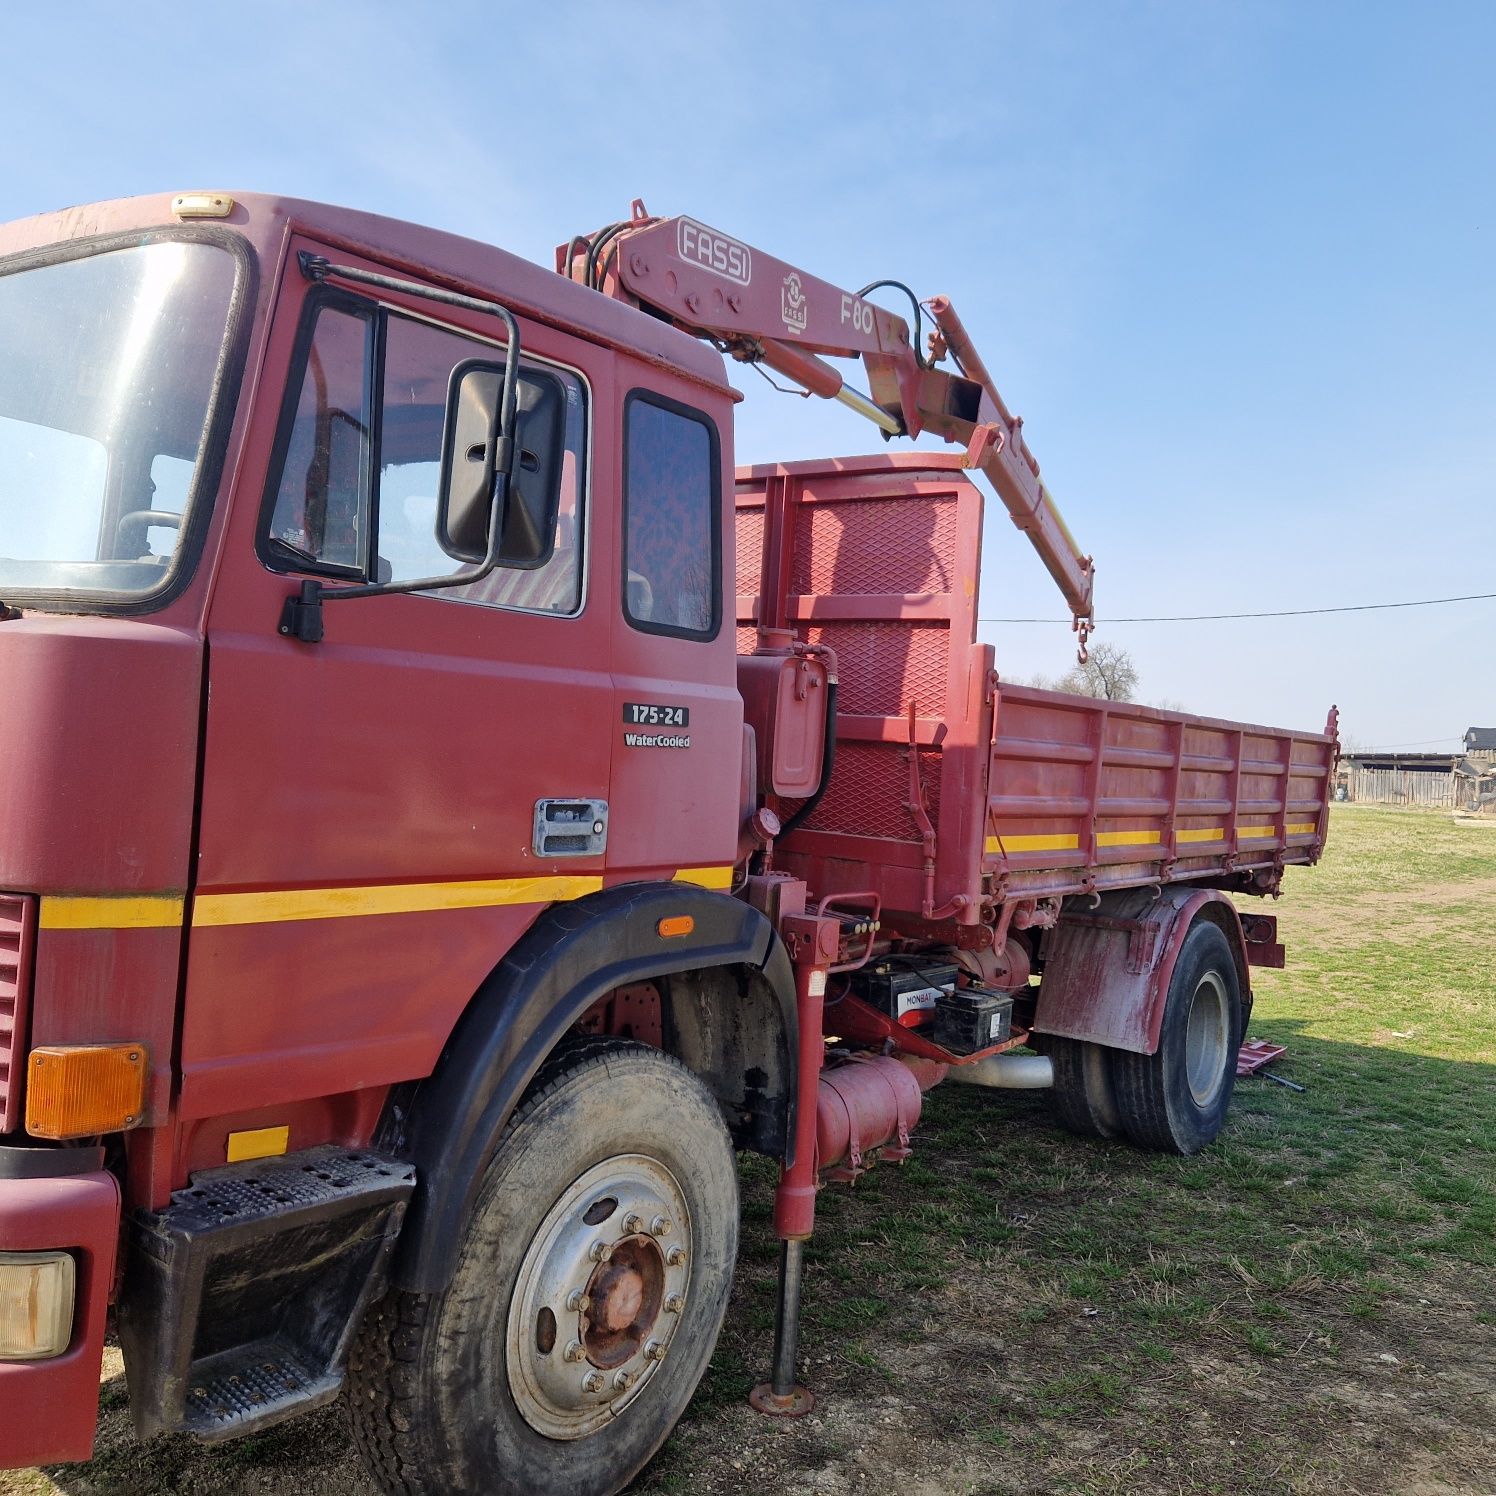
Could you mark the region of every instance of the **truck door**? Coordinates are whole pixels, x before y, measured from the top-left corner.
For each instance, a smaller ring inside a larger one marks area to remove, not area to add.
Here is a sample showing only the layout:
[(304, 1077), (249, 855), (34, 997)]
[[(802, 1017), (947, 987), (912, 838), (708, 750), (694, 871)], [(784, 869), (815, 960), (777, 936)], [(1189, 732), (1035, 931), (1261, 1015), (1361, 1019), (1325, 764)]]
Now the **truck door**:
[(731, 884), (739, 821), (743, 709), (736, 682), (736, 640), (730, 601), (724, 606), (723, 575), (732, 576), (732, 528), (724, 523), (724, 442), (730, 441), (730, 407), (723, 395), (653, 372), (649, 385), (622, 378), (620, 600), (614, 615), (615, 735), (611, 868), (643, 876), (675, 876), (723, 890)]
[[(564, 391), (564, 456), (551, 550), (541, 564), (447, 591), (371, 597), (324, 605), (325, 637), (313, 645), (277, 633), (279, 610), (299, 579), (402, 580), (460, 570), (435, 538), (435, 490), (451, 371), (467, 360), (503, 361), (502, 328), (484, 317), (382, 292), (377, 301), (292, 276), (280, 291), (261, 387), (287, 390), (278, 421), (263, 412), (241, 467), (221, 574), (211, 604), (201, 820), (181, 1049), (183, 1116), (209, 1117), (339, 1092), (354, 1109), (360, 1088), (430, 1072), (465, 1001), (544, 904), (601, 887), (604, 859), (591, 814), (577, 836), (537, 852), (538, 801), (607, 802), (614, 707), (610, 667), (611, 610), (589, 599), (594, 421), (609, 441), (612, 355), (551, 328), (521, 322), (524, 365), (545, 371)], [(192, 1165), (223, 1161), (223, 1127), (217, 1124)], [(351, 1115), (307, 1117), (325, 1136), (354, 1125)], [(384, 267), (305, 242), (293, 245), (377, 270)]]

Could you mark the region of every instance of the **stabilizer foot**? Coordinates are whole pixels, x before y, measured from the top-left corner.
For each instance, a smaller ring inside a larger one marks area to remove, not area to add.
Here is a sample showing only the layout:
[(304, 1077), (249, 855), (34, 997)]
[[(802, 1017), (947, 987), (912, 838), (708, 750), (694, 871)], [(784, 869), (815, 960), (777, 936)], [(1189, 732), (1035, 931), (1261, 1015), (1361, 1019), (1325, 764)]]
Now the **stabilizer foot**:
[(812, 1412), (816, 1405), (816, 1398), (810, 1390), (798, 1384), (784, 1397), (774, 1393), (771, 1383), (764, 1383), (755, 1387), (749, 1394), (749, 1401), (752, 1407), (761, 1414), (773, 1417), (797, 1418)]

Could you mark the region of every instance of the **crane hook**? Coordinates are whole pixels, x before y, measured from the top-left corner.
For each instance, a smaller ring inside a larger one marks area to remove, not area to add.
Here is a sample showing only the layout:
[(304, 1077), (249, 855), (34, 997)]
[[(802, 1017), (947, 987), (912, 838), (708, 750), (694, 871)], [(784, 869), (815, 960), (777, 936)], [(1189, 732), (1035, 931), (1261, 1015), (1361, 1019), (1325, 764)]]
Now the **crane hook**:
[(1073, 628), (1077, 635), (1077, 662), (1083, 666), (1089, 661), (1089, 655), (1087, 645), (1088, 637), (1094, 626), (1090, 620), (1074, 615), (1072, 623)]

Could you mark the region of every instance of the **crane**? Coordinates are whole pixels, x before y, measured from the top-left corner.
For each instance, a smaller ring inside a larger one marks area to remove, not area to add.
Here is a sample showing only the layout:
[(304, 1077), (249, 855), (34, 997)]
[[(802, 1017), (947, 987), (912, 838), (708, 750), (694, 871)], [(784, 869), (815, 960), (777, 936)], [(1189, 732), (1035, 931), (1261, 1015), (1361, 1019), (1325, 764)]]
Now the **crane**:
[[(557, 247), (558, 273), (657, 316), (740, 361), (764, 366), (813, 395), (837, 400), (879, 427), (886, 439), (932, 433), (965, 448), (964, 465), (984, 474), (1016, 525), (1028, 538), (1067, 602), (1083, 663), (1093, 616), (1094, 565), (1071, 536), (1023, 435), (1023, 420), (1009, 409), (948, 297), (921, 300), (902, 282), (883, 279), (851, 293), (687, 216), (653, 217), (636, 198), (629, 218)], [(916, 324), (912, 335), (908, 321), (867, 298), (881, 288), (908, 295)], [(827, 358), (861, 359), (870, 393), (854, 390)], [(923, 352), (919, 345), (925, 311), (934, 323)], [(949, 355), (955, 370), (939, 367)]]

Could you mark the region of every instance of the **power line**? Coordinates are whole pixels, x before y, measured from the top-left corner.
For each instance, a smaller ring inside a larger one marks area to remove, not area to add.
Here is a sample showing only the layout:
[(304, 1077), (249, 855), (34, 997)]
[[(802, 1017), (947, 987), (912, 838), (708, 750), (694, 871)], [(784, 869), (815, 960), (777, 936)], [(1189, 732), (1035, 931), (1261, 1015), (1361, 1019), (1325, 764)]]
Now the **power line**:
[(1426, 746), (1430, 744), (1444, 744), (1453, 739), (1462, 738), (1464, 734), (1452, 733), (1443, 736), (1424, 740), (1416, 740), (1378, 747), (1368, 748), (1357, 747), (1345, 750), (1345, 756), (1362, 756), (1386, 754), (1398, 749)]
[[(1496, 599), (1496, 592), (1420, 600), (1286, 610), (1227, 613), (1223, 614), (1104, 618), (1097, 620), (1098, 627), (1104, 624), (1163, 623), (1191, 621), (1218, 621), (1289, 617), (1411, 608)], [(978, 622), (1014, 624), (1060, 623), (1070, 626), (1070, 619), (1040, 618), (1006, 618), (981, 616)]]

